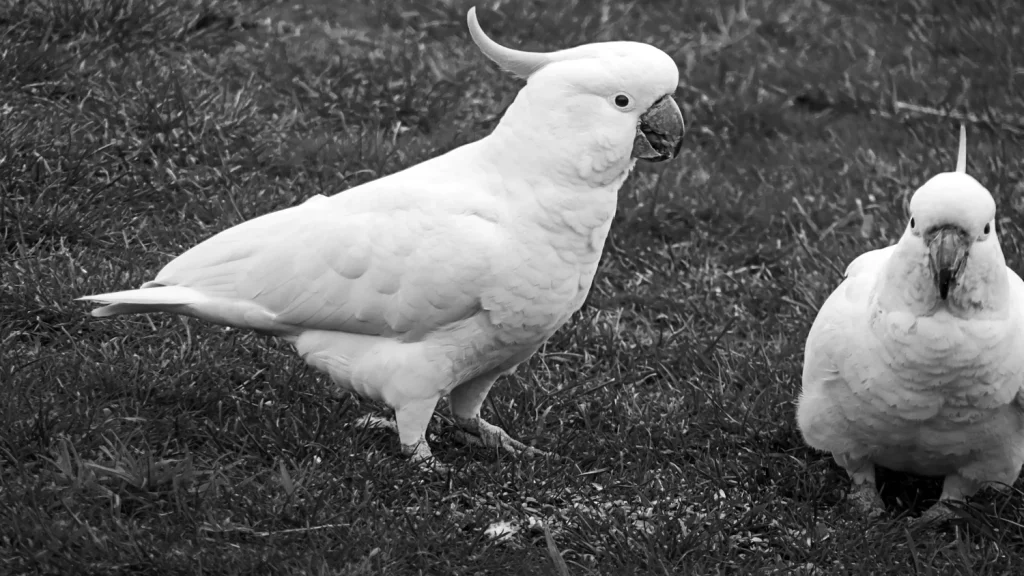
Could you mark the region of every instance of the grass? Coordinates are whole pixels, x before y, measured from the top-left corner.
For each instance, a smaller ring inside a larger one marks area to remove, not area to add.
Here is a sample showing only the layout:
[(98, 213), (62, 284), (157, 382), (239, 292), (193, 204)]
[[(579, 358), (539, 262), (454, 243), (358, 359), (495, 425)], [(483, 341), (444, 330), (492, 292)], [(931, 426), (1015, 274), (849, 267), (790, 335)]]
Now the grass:
[[(421, 475), (400, 456), (395, 436), (352, 424), (378, 407), (346, 395), (337, 396), (285, 346), (259, 336), (165, 315), (93, 320), (76, 296), (137, 286), (177, 253), (232, 224), (401, 169), (488, 133), (520, 85), (479, 56), (464, 27), (469, 0), (283, 1), (181, 0), (0, 0), (0, 518), (0, 572), (7, 574), (557, 574), (547, 550), (560, 550), (569, 574), (1013, 574), (1024, 560), (1024, 483), (1005, 494), (983, 492), (951, 528), (911, 535), (904, 524), (938, 497), (940, 480), (881, 473), (889, 516), (869, 524), (844, 501), (848, 478), (828, 457), (805, 447), (793, 420), (804, 338), (818, 306), (856, 254), (894, 242), (903, 229), (907, 196), (930, 175), (953, 168), (958, 121), (944, 114), (969, 115), (969, 171), (992, 191), (999, 207), (1002, 241), (1009, 265), (1024, 272), (1024, 29), (1024, 8), (1013, 0), (950, 2), (844, 0), (633, 2), (481, 2), (481, 23), (501, 42), (530, 49), (554, 49), (594, 40), (635, 39), (658, 45), (679, 61), (683, 82), (677, 95), (690, 126), (683, 158), (669, 165), (641, 166), (626, 184), (597, 280), (585, 307), (527, 364), (497, 386), (484, 412), (519, 438), (572, 458), (574, 465), (517, 460), (454, 443), (444, 417), (434, 418), (434, 453), (466, 475), (449, 480)], [(492, 537), (499, 521), (512, 526), (507, 537)]]

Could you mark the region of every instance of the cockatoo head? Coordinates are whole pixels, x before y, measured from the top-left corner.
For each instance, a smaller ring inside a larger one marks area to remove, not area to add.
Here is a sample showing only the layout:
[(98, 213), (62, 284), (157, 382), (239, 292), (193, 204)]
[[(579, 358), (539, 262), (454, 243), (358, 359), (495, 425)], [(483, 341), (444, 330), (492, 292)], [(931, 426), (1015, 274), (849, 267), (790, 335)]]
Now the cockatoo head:
[[(657, 162), (674, 158), (679, 152), (685, 128), (682, 114), (672, 96), (678, 85), (679, 78), (678, 67), (664, 51), (647, 44), (627, 41), (594, 43), (549, 53), (527, 52), (501, 46), (485, 34), (476, 19), (475, 8), (470, 8), (467, 18), (471, 37), (486, 56), (507, 71), (528, 80), (503, 120), (518, 125), (530, 122), (528, 130), (539, 131), (557, 139), (558, 151), (545, 150), (546, 153), (564, 153), (568, 156), (594, 154), (601, 157), (597, 163), (610, 164), (641, 159)], [(598, 172), (605, 166), (596, 166)]]
[(906, 253), (916, 255), (917, 271), (931, 275), (931, 294), (943, 301), (949, 301), (952, 307), (963, 309), (999, 307), (995, 297), (1004, 292), (1000, 283), (1005, 284), (1005, 265), (995, 228), (995, 203), (989, 191), (974, 178), (966, 174), (966, 131), (962, 124), (956, 171), (936, 175), (919, 188), (913, 195), (910, 202), (910, 219), (900, 244)]

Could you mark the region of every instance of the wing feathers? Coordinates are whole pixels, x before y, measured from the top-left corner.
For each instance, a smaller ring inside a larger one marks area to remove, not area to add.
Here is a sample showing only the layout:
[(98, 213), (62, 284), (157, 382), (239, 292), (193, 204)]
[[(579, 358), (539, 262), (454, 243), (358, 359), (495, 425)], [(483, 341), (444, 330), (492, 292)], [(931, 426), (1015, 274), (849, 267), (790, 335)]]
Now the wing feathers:
[(187, 251), (166, 266), (146, 288), (117, 295), (148, 293), (142, 301), (111, 299), (112, 306), (97, 309), (93, 314), (106, 315), (135, 312), (164, 311), (191, 315), (219, 323), (276, 332), (294, 332), (312, 328), (388, 337), (413, 331), (420, 335), (474, 314), (489, 287), (492, 262), (502, 251), (495, 223), (433, 206), (406, 206), (386, 212), (352, 211), (339, 197), (318, 199), (252, 220), (224, 231)]

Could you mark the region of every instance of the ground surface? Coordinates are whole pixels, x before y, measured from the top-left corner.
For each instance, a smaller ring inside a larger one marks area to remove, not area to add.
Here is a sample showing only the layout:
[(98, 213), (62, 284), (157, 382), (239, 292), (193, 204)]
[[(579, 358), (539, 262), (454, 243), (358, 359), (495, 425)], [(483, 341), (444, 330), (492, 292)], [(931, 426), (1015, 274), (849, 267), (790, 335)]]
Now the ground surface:
[[(75, 296), (138, 286), (175, 254), (231, 224), (395, 171), (487, 133), (519, 85), (477, 54), (464, 28), (468, 0), (263, 2), (120, 0), (2, 0), (0, 28), (0, 572), (84, 574), (555, 574), (532, 518), (546, 523), (572, 574), (1010, 574), (1024, 562), (1024, 504), (1020, 490), (979, 496), (962, 524), (911, 536), (905, 523), (937, 498), (940, 481), (883, 473), (887, 517), (867, 523), (844, 502), (849, 480), (830, 458), (805, 448), (793, 421), (803, 342), (816, 310), (855, 254), (893, 242), (903, 230), (906, 196), (929, 176), (953, 168), (958, 122), (914, 107), (969, 114), (970, 172), (991, 189), (999, 205), (1003, 248), (1012, 267), (1024, 271), (1024, 100), (1024, 8), (1013, 0), (950, 2), (841, 0), (636, 2), (479, 2), (481, 23), (501, 42), (532, 49), (553, 49), (592, 40), (631, 39), (651, 42), (677, 58), (684, 80), (677, 95), (691, 125), (683, 157), (670, 165), (639, 168), (626, 184), (598, 277), (586, 306), (538, 355), (495, 389), (484, 413), (523, 440), (573, 458), (573, 465), (520, 461), (453, 443), (448, 422), (435, 418), (434, 453), (467, 474), (450, 481), (421, 475), (400, 456), (395, 436), (351, 424), (377, 408), (347, 396), (338, 398), (284, 346), (254, 335), (166, 316), (92, 320)], [(502, 520), (520, 530), (503, 540), (487, 535)]]

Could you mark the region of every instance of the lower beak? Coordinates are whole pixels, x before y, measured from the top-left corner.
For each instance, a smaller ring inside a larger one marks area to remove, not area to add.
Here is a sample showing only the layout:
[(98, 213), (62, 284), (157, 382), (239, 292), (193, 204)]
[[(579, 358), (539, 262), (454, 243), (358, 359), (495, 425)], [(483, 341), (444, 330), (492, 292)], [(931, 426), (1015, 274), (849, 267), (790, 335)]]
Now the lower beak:
[(930, 262), (935, 281), (941, 298), (946, 301), (951, 287), (956, 285), (957, 276), (962, 269), (968, 255), (969, 246), (967, 233), (958, 227), (946, 226), (932, 232), (927, 241), (930, 253)]
[(665, 95), (641, 116), (635, 137), (631, 157), (656, 162), (672, 159), (678, 155), (682, 142), (682, 138), (685, 133), (685, 126), (682, 114), (672, 96)]

